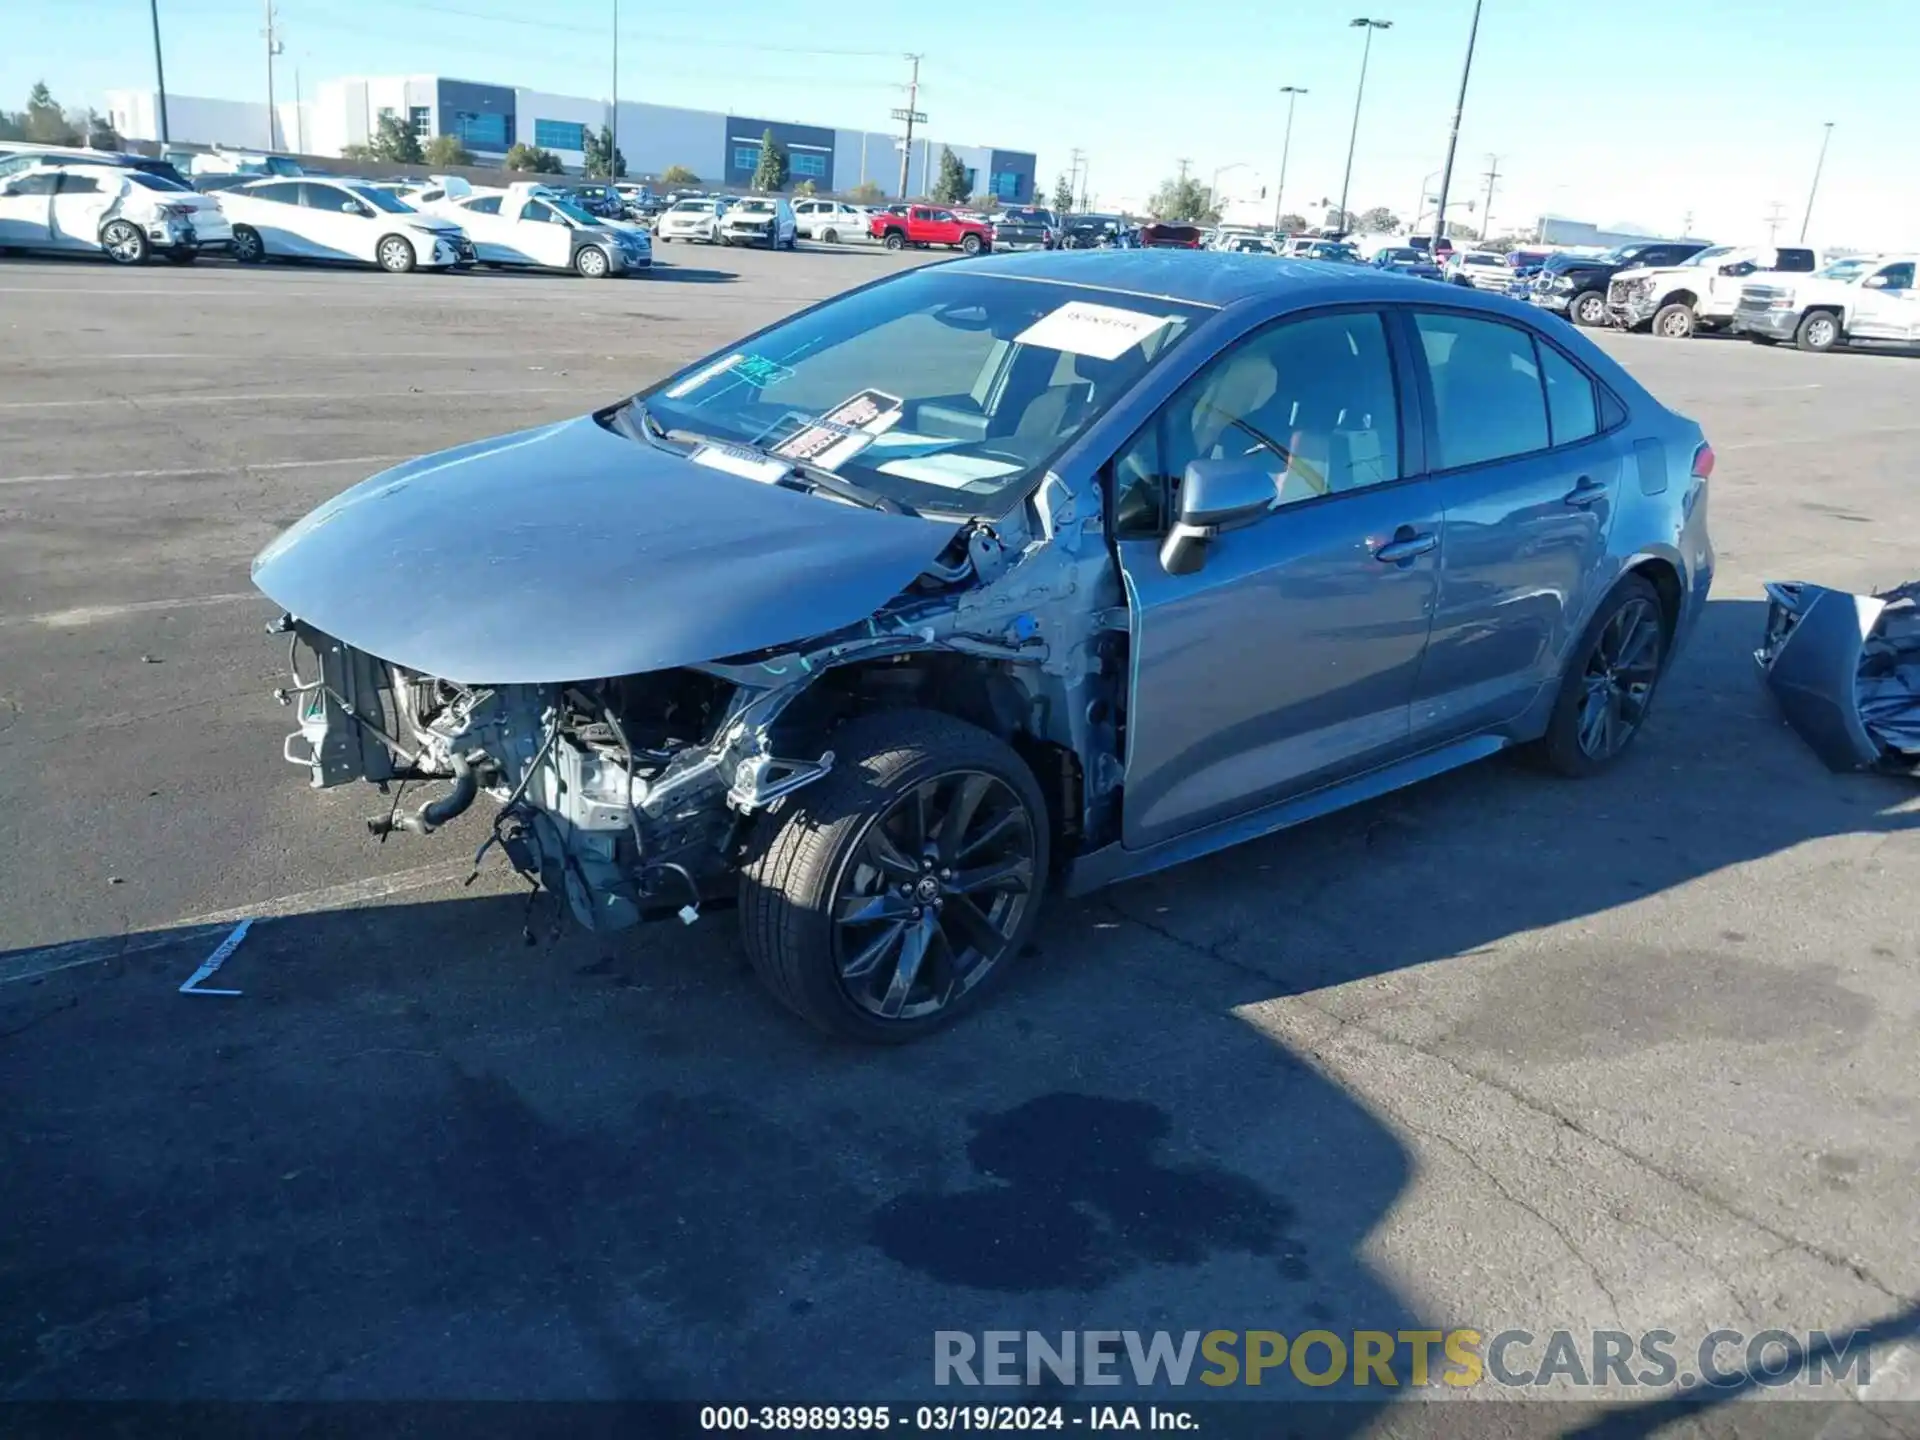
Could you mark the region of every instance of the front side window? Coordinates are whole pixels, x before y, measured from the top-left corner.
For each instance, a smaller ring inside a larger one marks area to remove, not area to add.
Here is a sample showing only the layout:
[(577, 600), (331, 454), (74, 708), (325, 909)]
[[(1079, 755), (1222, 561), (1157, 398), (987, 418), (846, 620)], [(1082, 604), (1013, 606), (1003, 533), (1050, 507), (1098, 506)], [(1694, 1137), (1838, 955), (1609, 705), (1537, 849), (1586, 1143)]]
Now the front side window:
[(478, 214), (493, 215), (498, 215), (500, 210), (501, 196), (485, 196), (465, 202), (464, 208)]
[(1278, 502), (1288, 506), (1392, 481), (1402, 476), (1396, 388), (1382, 316), (1369, 311), (1327, 314), (1279, 323), (1235, 344), (1184, 385), (1115, 460), (1113, 484), (1116, 535), (1126, 539), (1164, 535), (1184, 471), (1194, 460), (1243, 459), (1272, 471)]
[(531, 201), (523, 208), (522, 215), (523, 220), (545, 223), (558, 223), (555, 213), (546, 203), (539, 201)]
[(1885, 267), (1877, 273), (1881, 281), (1880, 288), (1891, 290), (1907, 290), (1913, 288), (1915, 281), (1915, 264), (1909, 261), (1897, 263)]
[(297, 183), (279, 182), (252, 186), (239, 192), (249, 198), (281, 204), (296, 205), (301, 204), (301, 185)]
[(1420, 311), (1414, 318), (1432, 382), (1439, 447), (1437, 470), (1483, 464), (1549, 448), (1550, 436), (1544, 390), (1532, 336), (1515, 326), (1453, 314)]
[(930, 267), (849, 295), (781, 324), (744, 345), (698, 364), (639, 396), (653, 422), (677, 441), (718, 440), (806, 460), (917, 510), (989, 516), (1005, 513), (1056, 453), (1117, 401), (1207, 313), (1204, 307), (1163, 299)]
[(353, 213), (357, 208), (356, 197), (341, 188), (325, 185), (309, 184), (305, 186), (306, 196), (305, 203), (309, 208), (330, 213)]
[(68, 171), (61, 178), (60, 193), (64, 195), (83, 194), (96, 194), (101, 192), (101, 186), (95, 177), (78, 175)]
[(378, 189), (353, 187), (349, 192), (352, 198), (356, 199), (377, 210), (393, 214), (411, 214), (416, 213), (413, 208), (388, 191)]

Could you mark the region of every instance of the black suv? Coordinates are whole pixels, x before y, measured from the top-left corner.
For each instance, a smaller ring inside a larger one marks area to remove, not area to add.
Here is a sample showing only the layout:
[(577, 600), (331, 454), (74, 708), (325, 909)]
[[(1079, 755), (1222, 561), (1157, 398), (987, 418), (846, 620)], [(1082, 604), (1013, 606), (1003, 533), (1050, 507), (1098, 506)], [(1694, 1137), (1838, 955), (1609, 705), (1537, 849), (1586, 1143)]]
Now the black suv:
[(1583, 257), (1562, 253), (1549, 256), (1534, 278), (1529, 298), (1532, 304), (1564, 314), (1578, 325), (1594, 327), (1605, 325), (1608, 283), (1616, 273), (1627, 268), (1682, 265), (1708, 246), (1708, 242), (1641, 241), (1624, 244), (1596, 257)]

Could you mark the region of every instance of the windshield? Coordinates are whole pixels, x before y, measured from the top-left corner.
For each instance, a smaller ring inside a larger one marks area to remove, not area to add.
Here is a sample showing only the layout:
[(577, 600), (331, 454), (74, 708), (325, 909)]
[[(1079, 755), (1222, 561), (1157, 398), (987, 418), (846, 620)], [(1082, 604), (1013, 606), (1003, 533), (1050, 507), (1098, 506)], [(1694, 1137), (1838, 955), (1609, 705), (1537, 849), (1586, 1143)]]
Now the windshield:
[(1815, 278), (1832, 280), (1848, 283), (1854, 282), (1873, 269), (1878, 262), (1867, 258), (1849, 258), (1833, 262), (1818, 272)]
[(1711, 247), (1698, 252), (1682, 263), (1690, 266), (1711, 263), (1733, 253), (1736, 247)]
[(936, 267), (865, 289), (799, 316), (640, 395), (652, 421), (674, 439), (731, 442), (811, 465), (915, 510), (988, 516), (1003, 514), (1059, 450), (1118, 399), (1207, 312), (1204, 307), (1070, 286), (996, 278), (989, 273), (945, 272)]
[(269, 157), (264, 162), (265, 172), (278, 176), (299, 176), (304, 172), (297, 163), (282, 157)]
[(377, 209), (390, 213), (405, 214), (417, 213), (408, 205), (389, 192), (369, 187), (346, 187), (354, 196)]
[[(1418, 262), (1426, 258), (1422, 252), (1408, 248), (1395, 248), (1381, 252), (1387, 261), (1395, 263)], [(1331, 251), (1336, 247), (1323, 247)]]
[(678, 203), (672, 207), (675, 213), (690, 214), (700, 214), (711, 213), (715, 207), (714, 202), (700, 201), (686, 201)]
[(739, 203), (735, 208), (738, 213), (752, 215), (757, 214), (761, 215), (774, 213), (775, 209), (773, 202), (761, 200), (747, 200)]

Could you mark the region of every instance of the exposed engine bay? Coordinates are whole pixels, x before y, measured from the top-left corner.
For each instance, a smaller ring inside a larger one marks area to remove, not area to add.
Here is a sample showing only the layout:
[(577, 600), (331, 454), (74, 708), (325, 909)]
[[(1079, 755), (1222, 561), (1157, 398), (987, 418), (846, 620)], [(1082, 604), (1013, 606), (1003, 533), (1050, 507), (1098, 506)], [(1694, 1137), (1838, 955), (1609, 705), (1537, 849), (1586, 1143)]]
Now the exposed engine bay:
[[(895, 601), (857, 625), (792, 646), (662, 671), (551, 684), (453, 683), (362, 652), (288, 614), (269, 628), (288, 636), (292, 684), (275, 695), (298, 710), (300, 728), (286, 739), (285, 758), (309, 769), (314, 788), (371, 780), (393, 799), (367, 822), (372, 834), (430, 834), (464, 814), (483, 793), (498, 806), (474, 867), (497, 845), (518, 872), (566, 901), (579, 923), (598, 932), (675, 914), (691, 923), (703, 902), (729, 898), (754, 818), (834, 768), (833, 731), (848, 718), (890, 706), (937, 707), (971, 720), (1021, 748), (1049, 788), (1057, 827), (1074, 839), (1104, 836), (1117, 816), (1126, 674), (1126, 613), (1097, 512), (1055, 484), (1030, 502), (1042, 530), (1017, 547), (982, 521), (959, 527), (952, 544)], [(418, 781), (451, 782), (445, 794), (408, 808), (405, 788)]]

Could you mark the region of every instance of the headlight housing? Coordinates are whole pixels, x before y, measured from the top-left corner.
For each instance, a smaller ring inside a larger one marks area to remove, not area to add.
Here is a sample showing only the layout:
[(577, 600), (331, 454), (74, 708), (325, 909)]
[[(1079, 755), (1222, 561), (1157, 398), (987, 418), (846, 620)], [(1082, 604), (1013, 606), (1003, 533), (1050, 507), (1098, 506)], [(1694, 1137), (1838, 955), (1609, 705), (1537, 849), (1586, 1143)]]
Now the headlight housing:
[(1575, 286), (1575, 281), (1570, 277), (1563, 275), (1552, 278), (1551, 288), (1556, 291), (1571, 291)]

